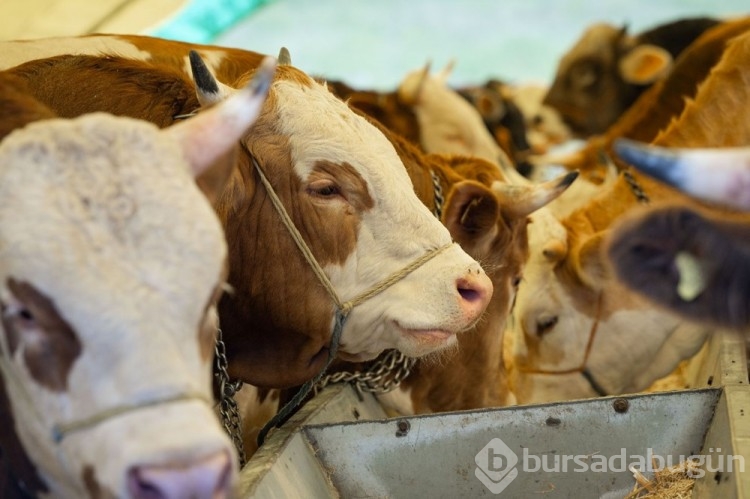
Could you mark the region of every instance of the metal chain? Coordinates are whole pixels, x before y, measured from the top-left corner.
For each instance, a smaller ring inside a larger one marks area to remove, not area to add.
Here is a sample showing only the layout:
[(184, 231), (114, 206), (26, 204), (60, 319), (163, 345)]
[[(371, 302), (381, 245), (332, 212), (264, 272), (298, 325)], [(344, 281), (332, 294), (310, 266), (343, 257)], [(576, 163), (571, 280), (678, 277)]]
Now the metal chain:
[(598, 157), (599, 161), (607, 164), (608, 168), (613, 168), (616, 170), (622, 171), (624, 178), (638, 201), (643, 204), (650, 204), (650, 199), (633, 175), (629, 169), (621, 168), (615, 163), (607, 152), (603, 148), (598, 150)]
[(434, 203), (435, 205), (433, 211), (434, 215), (440, 220), (441, 218), (444, 201), (442, 186), (439, 178), (435, 172), (432, 170), (430, 171), (433, 183), (434, 191)]
[(223, 341), (221, 328), (218, 328), (215, 346), (215, 352), (214, 375), (219, 383), (219, 406), (221, 421), (226, 432), (230, 437), (237, 451), (240, 469), (246, 464), (246, 457), (242, 437), (241, 418), (236, 400), (234, 399), (234, 395), (239, 391), (243, 383), (239, 380), (232, 381), (229, 377), (227, 369), (228, 365), (228, 361), (226, 355), (226, 346)]
[(315, 395), (329, 384), (342, 383), (348, 383), (352, 384), (361, 391), (378, 394), (387, 393), (397, 388), (400, 384), (410, 373), (416, 363), (416, 359), (411, 358), (396, 350), (390, 350), (377, 361), (364, 371), (346, 372), (337, 372), (323, 376), (314, 387)]
[(649, 198), (630, 171), (624, 169), (623, 175), (626, 181), (630, 187), (633, 193), (639, 202), (643, 204), (649, 204), (650, 200)]

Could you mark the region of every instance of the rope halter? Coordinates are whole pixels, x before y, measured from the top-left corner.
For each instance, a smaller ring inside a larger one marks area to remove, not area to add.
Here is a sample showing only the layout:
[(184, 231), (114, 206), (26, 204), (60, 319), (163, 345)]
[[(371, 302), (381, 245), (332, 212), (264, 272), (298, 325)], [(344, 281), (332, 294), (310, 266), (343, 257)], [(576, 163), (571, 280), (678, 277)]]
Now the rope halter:
[(254, 155), (250, 154), (254, 166), (275, 209), (307, 262), (336, 305), (334, 325), (327, 360), (320, 372), (312, 379), (307, 381), (294, 396), (264, 427), (258, 435), (258, 445), (261, 446), (270, 428), (280, 426), (291, 414), (323, 376), (337, 354), (343, 329), (349, 314), (354, 307), (379, 294), (454, 244), (453, 242), (429, 251), (406, 266), (377, 283), (372, 287), (349, 300), (343, 301), (337, 293), (334, 287), (297, 229), (261, 168)]

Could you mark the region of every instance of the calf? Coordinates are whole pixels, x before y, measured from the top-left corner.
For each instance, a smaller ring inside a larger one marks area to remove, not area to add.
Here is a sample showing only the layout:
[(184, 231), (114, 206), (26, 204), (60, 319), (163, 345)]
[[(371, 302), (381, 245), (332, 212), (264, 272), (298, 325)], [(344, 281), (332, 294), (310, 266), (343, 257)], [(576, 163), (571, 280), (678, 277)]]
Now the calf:
[(0, 249), (0, 487), (1, 497), (106, 497), (221, 498), (230, 496), (236, 473), (234, 451), (212, 411), (211, 363), (217, 326), (215, 308), (224, 282), (227, 250), (219, 219), (195, 184), (198, 176), (226, 177), (228, 154), (258, 115), (272, 77), (273, 63), (268, 63), (246, 90), (200, 116), (164, 131), (147, 122), (97, 113), (70, 120), (56, 119), (53, 111), (31, 97), (20, 78), (0, 72), (0, 118), (5, 136), (0, 143)]
[[(673, 370), (678, 362), (694, 354), (711, 331), (709, 326), (689, 321), (653, 305), (638, 294), (631, 292), (608, 269), (601, 246), (614, 230), (618, 219), (645, 201), (693, 203), (688, 197), (644, 175), (632, 172), (630, 178), (623, 176), (588, 204), (559, 222), (551, 220), (544, 239), (529, 241), (530, 247), (540, 249), (531, 255), (512, 315), (508, 334), (512, 389), (520, 400), (535, 401), (637, 391)], [(680, 117), (654, 139), (654, 144), (678, 147), (731, 147), (750, 143), (750, 121), (741, 116), (727, 125), (728, 109), (743, 109), (749, 101), (747, 60), (750, 56), (750, 34), (744, 34), (730, 41), (721, 59), (701, 86), (694, 100), (688, 102)]]
[(604, 23), (596, 24), (588, 28), (577, 42), (561, 59), (553, 82), (543, 102), (556, 109), (573, 132), (582, 137), (603, 133), (636, 99), (646, 88), (668, 73), (675, 58), (705, 31), (720, 22), (715, 19), (702, 17), (685, 19), (662, 24), (633, 36), (628, 36), (626, 27), (620, 28)]
[[(231, 376), (258, 386), (283, 387), (301, 384), (319, 373), (337, 352), (340, 357), (351, 360), (367, 360), (393, 347), (415, 357), (455, 344), (457, 334), (472, 326), (481, 316), (492, 295), (492, 284), (478, 263), (451, 241), (450, 234), (417, 199), (400, 158), (384, 135), (302, 71), (288, 64), (280, 66), (256, 125), (242, 140), (227, 186), (213, 203), (226, 231), (229, 244), (229, 282), (234, 292), (222, 298), (219, 309)], [(165, 125), (200, 108), (198, 101), (211, 106), (253, 75), (253, 68), (229, 86), (213, 80), (211, 72), (196, 68), (201, 84), (196, 88), (185, 76), (180, 62), (155, 63), (111, 57), (70, 56), (18, 66), (14, 71), (36, 84), (35, 93), (59, 112), (75, 114), (97, 110), (129, 114)], [(172, 61), (179, 61), (184, 45), (153, 39), (150, 53), (173, 54)], [(288, 216), (286, 225), (271, 200), (273, 190)], [(340, 343), (333, 341), (332, 332), (339, 323)], [(421, 260), (425, 263), (409, 272), (403, 269)], [(382, 285), (392, 274), (398, 277), (391, 286)], [(322, 271), (311, 269), (310, 254)], [(300, 235), (289, 235), (292, 225)]]

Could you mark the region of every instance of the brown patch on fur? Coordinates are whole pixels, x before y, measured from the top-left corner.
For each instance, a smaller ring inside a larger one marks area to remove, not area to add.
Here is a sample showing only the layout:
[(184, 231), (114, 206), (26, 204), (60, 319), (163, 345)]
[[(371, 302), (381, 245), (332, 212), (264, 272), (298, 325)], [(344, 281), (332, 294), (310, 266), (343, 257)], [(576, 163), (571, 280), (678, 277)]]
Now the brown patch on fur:
[(26, 497), (30, 494), (34, 496), (49, 492), (48, 487), (39, 474), (36, 467), (27, 454), (15, 430), (16, 426), (11, 404), (7, 392), (4, 378), (0, 374), (0, 496), (5, 498)]
[(92, 466), (88, 465), (84, 467), (82, 474), (82, 479), (91, 499), (115, 499), (117, 496), (110, 490), (100, 484), (97, 479), (95, 470)]
[(54, 118), (55, 114), (48, 108), (29, 95), (29, 90), (24, 80), (10, 74), (2, 73), (0, 77), (0, 140), (14, 130), (37, 120)]
[(11, 69), (7, 72), (25, 80), (32, 95), (61, 117), (70, 118), (97, 111), (106, 111), (115, 115), (146, 119), (161, 127), (171, 124), (174, 116), (192, 112), (200, 107), (191, 81), (180, 71), (170, 68), (157, 68), (146, 62), (111, 56), (104, 57), (88, 56), (59, 56), (52, 58), (29, 62)]
[[(7, 284), (10, 291), (26, 308), (33, 318), (34, 335), (42, 336), (38, 340), (28, 344), (24, 350), (24, 360), (34, 380), (49, 390), (60, 392), (67, 390), (68, 377), (69, 373), (82, 350), (81, 344), (76, 334), (69, 324), (62, 318), (51, 300), (29, 283), (9, 278)], [(8, 317), (3, 312), (2, 323), (8, 340), (8, 344), (12, 354), (23, 340), (22, 326), (17, 325), (14, 318)]]

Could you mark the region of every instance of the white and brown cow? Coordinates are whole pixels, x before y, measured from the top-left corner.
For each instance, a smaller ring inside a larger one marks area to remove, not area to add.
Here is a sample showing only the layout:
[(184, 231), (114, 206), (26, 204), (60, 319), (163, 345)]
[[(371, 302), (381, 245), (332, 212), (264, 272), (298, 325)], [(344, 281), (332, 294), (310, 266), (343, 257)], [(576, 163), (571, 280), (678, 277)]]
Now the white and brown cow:
[[(534, 248), (519, 291), (508, 335), (512, 386), (519, 400), (534, 401), (590, 396), (599, 393), (615, 394), (642, 390), (696, 352), (713, 328), (686, 319), (656, 306), (637, 293), (632, 292), (609, 270), (601, 248), (620, 217), (642, 205), (643, 195), (654, 205), (661, 202), (696, 203), (689, 197), (641, 173), (630, 172), (630, 178), (623, 175), (587, 205), (559, 222), (552, 220), (544, 240), (528, 242)], [(685, 148), (734, 147), (750, 144), (750, 122), (743, 114), (733, 115), (730, 110), (743, 109), (750, 103), (748, 59), (750, 55), (750, 33), (731, 39), (722, 57), (677, 119), (654, 139), (654, 145)], [(728, 124), (726, 116), (736, 116)]]
[(30, 97), (22, 79), (0, 73), (0, 118), (5, 136), (0, 143), (0, 324), (0, 496), (5, 497), (45, 497), (218, 498), (230, 496), (236, 473), (234, 451), (212, 411), (211, 364), (217, 327), (216, 306), (226, 275), (227, 248), (220, 221), (196, 183), (196, 176), (226, 177), (229, 153), (259, 113), (276, 64), (270, 60), (253, 83), (223, 104), (187, 122), (163, 131), (148, 122), (96, 113), (69, 120), (56, 118), (52, 111)]
[(717, 19), (700, 17), (683, 19), (662, 24), (635, 35), (629, 35), (626, 27), (619, 27), (606, 23), (598, 23), (589, 27), (575, 44), (560, 60), (554, 80), (543, 103), (557, 110), (565, 122), (575, 134), (584, 137), (604, 132), (636, 99), (649, 86), (668, 73), (676, 56), (705, 31), (719, 23)]
[[(327, 364), (334, 324), (334, 302), (290, 236), (258, 175), (262, 170), (341, 301), (353, 299), (430, 252), (444, 249), (425, 263), (351, 310), (344, 328), (338, 355), (349, 360), (367, 360), (392, 347), (416, 357), (454, 344), (457, 335), (479, 320), (492, 294), (492, 284), (478, 263), (452, 242), (449, 233), (417, 198), (407, 174), (392, 144), (378, 130), (298, 68), (280, 65), (262, 113), (252, 130), (240, 141), (241, 149), (227, 187), (214, 204), (229, 238), (230, 283), (234, 292), (222, 298), (219, 309), (228, 354), (230, 375), (259, 386), (290, 387), (310, 379)], [(59, 112), (76, 114), (97, 110), (124, 113), (165, 125), (173, 122), (174, 116), (198, 109), (194, 84), (184, 76), (185, 49), (191, 45), (147, 38), (154, 62), (111, 57), (67, 57), (34, 62), (14, 69), (36, 87), (35, 95)], [(244, 74), (224, 86), (207, 84), (199, 93), (203, 103), (212, 104), (224, 93), (244, 84), (254, 69), (249, 63)]]

